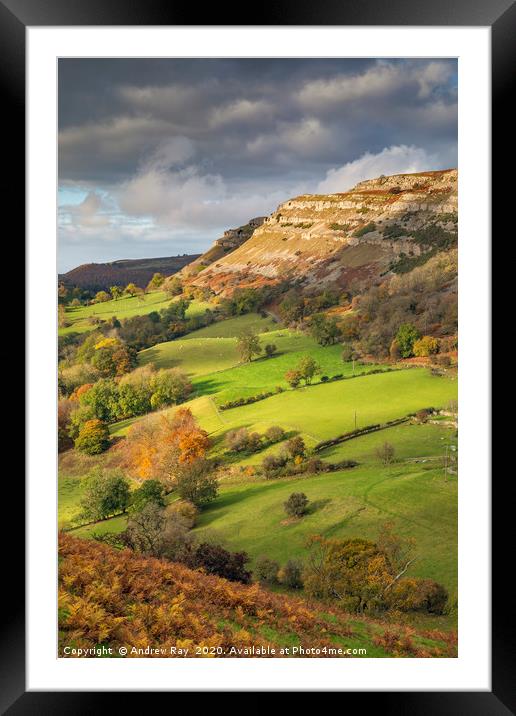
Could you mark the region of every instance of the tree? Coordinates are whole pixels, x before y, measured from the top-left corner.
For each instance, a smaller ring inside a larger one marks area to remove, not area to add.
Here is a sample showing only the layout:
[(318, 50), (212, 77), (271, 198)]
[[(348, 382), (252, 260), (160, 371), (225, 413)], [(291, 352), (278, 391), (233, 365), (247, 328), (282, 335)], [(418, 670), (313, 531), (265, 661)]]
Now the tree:
[(66, 399), (60, 399), (58, 402), (58, 451), (61, 452), (70, 448), (73, 446), (73, 441), (69, 434), (69, 422), (74, 406), (73, 401)]
[(381, 553), (373, 542), (360, 538), (354, 538), (343, 540), (327, 539), (317, 535), (307, 540), (310, 549), (309, 558), (304, 570), (304, 587), (308, 595), (317, 598), (333, 598), (342, 601), (348, 608), (360, 613), (382, 599), (383, 592), (392, 580), (393, 576), (387, 557)]
[(319, 344), (325, 346), (334, 344), (342, 334), (341, 330), (338, 326), (334, 318), (328, 318), (323, 314), (317, 314), (312, 317), (310, 324), (310, 333)]
[(61, 328), (67, 327), (71, 324), (69, 322), (66, 314), (66, 310), (64, 305), (60, 304), (59, 306), (58, 304), (58, 327)]
[(266, 344), (264, 348), (265, 353), (266, 357), (270, 358), (275, 354), (277, 350), (277, 346), (274, 344)]
[(411, 324), (405, 323), (400, 326), (396, 335), (396, 341), (398, 345), (401, 357), (404, 358), (408, 358), (412, 356), (414, 343), (420, 338), (420, 332)]
[(342, 345), (342, 350), (341, 357), (343, 362), (349, 362), (353, 360), (355, 355), (355, 353), (352, 347), (349, 343), (345, 343), (343, 344)]
[(427, 357), (431, 355), (437, 354), (439, 351), (439, 342), (436, 338), (429, 336), (423, 336), (423, 337), (415, 341), (413, 345), (413, 352), (416, 357)]
[(152, 477), (170, 485), (175, 481), (178, 470), (183, 466), (205, 456), (210, 443), (207, 433), (198, 426), (190, 410), (185, 408), (179, 408), (172, 417), (162, 414), (149, 416), (131, 426), (125, 442), (126, 465), (139, 478), (147, 479)]
[(125, 289), (125, 293), (128, 294), (133, 297), (138, 294), (139, 290), (140, 292), (142, 290), (133, 283), (129, 283), (126, 287)]
[(239, 452), (248, 451), (250, 444), (250, 434), (248, 429), (244, 427), (228, 431), (225, 437), (225, 442), (228, 450), (234, 452)]
[(401, 356), (400, 349), (398, 342), (395, 338), (391, 343), (390, 345), (389, 352), (390, 357), (392, 361), (397, 361), (399, 360)]
[(290, 386), (294, 389), (298, 387), (301, 381), (302, 377), (298, 369), (291, 369), (285, 373), (285, 379)]
[(320, 371), (319, 365), (313, 358), (309, 356), (303, 357), (298, 365), (297, 370), (301, 377), (305, 382), (306, 386), (310, 384), (314, 375)]
[(291, 517), (300, 517), (306, 513), (307, 508), (309, 501), (305, 493), (292, 493), (288, 499), (288, 500), (284, 502), (284, 509), (287, 515)]
[(176, 277), (171, 278), (167, 279), (163, 286), (163, 288), (168, 295), (172, 296), (176, 296), (180, 295), (183, 291), (183, 287), (180, 279)]
[(147, 501), (141, 507), (141, 509), (132, 511), (129, 518), (126, 531), (124, 535), (124, 539), (127, 545), (135, 551), (148, 555), (156, 557), (162, 556), (163, 550), (164, 534), (166, 523), (166, 518), (164, 510), (160, 505), (153, 501)]
[(284, 467), (287, 462), (287, 457), (282, 454), (277, 455), (269, 455), (265, 456), (262, 462), (262, 467), (264, 471), (266, 478), (269, 479), (276, 477)]
[(250, 571), (246, 570), (245, 565), (249, 560), (249, 556), (244, 552), (240, 552), (232, 553), (226, 550), (220, 545), (204, 542), (197, 547), (194, 557), (194, 562), (192, 566), (201, 567), (209, 574), (214, 574), (229, 580), (249, 584), (251, 580), (252, 575)]
[(176, 475), (176, 484), (178, 493), (182, 499), (187, 500), (198, 506), (215, 499), (218, 493), (218, 481), (211, 462), (200, 457), (194, 461), (182, 464), (178, 467)]
[(286, 441), (285, 447), (287, 451), (291, 458), (304, 455), (306, 449), (304, 441), (301, 436), (296, 436)]
[(95, 418), (96, 419), (87, 420), (82, 427), (75, 441), (75, 448), (80, 451), (90, 455), (94, 455), (99, 454), (106, 450), (109, 446), (109, 429), (103, 422)]
[(81, 503), (84, 518), (93, 521), (104, 519), (112, 515), (126, 510), (130, 500), (129, 482), (119, 470), (104, 470), (97, 468), (89, 473), (85, 481), (85, 488)]
[(89, 406), (98, 420), (106, 423), (111, 422), (119, 417), (119, 393), (117, 385), (114, 380), (104, 378), (99, 380), (87, 391), (82, 394), (80, 398), (80, 404), (83, 406)]
[(111, 377), (123, 375), (131, 370), (136, 364), (136, 352), (131, 349), (119, 339), (110, 337), (111, 338), (104, 338), (95, 344), (93, 355), (91, 359), (92, 365), (97, 368), (104, 377)]
[(94, 299), (95, 303), (99, 303), (106, 302), (111, 300), (111, 295), (107, 292), (103, 290), (97, 292)]
[(162, 273), (156, 272), (153, 276), (149, 282), (147, 287), (149, 290), (156, 289), (162, 286), (165, 280), (165, 278)]
[(258, 335), (249, 330), (242, 333), (237, 339), (237, 350), (242, 362), (251, 362), (254, 355), (259, 355), (262, 351)]
[(261, 584), (276, 584), (278, 581), (278, 576), (280, 565), (275, 561), (263, 555), (258, 557), (255, 564), (255, 574)]
[(265, 436), (266, 440), (272, 443), (278, 442), (285, 437), (285, 433), (284, 429), (279, 426), (271, 426), (265, 431)]
[(195, 525), (198, 517), (199, 509), (191, 502), (187, 500), (176, 500), (167, 507), (167, 514), (171, 515), (176, 514), (180, 516), (191, 530)]
[(154, 373), (150, 380), (150, 389), (152, 394), (150, 400), (153, 409), (159, 409), (164, 406), (180, 403), (187, 399), (193, 389), (191, 382), (185, 374), (177, 368), (167, 370), (162, 369)]
[(377, 447), (375, 452), (378, 459), (385, 465), (391, 464), (394, 460), (395, 456), (395, 449), (393, 445), (385, 441), (381, 446)]
[(123, 289), (121, 286), (115, 285), (110, 287), (110, 292), (113, 300), (118, 300), (123, 294)]
[(136, 512), (140, 511), (149, 503), (153, 503), (160, 507), (165, 507), (165, 502), (164, 498), (165, 494), (164, 486), (157, 480), (150, 479), (145, 481), (144, 481), (140, 487), (133, 491), (131, 503), (131, 511)]
[(303, 571), (303, 566), (301, 561), (296, 559), (290, 559), (280, 571), (278, 575), (279, 582), (292, 589), (302, 589), (303, 585), (302, 573)]

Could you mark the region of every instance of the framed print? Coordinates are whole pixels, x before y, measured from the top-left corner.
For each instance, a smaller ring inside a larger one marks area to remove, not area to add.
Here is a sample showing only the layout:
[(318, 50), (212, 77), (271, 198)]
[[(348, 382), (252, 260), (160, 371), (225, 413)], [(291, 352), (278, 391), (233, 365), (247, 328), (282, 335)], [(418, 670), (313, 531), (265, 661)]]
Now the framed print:
[(343, 691), (355, 698), (381, 699), (388, 712), (509, 714), (514, 648), (506, 636), (511, 616), (502, 587), (491, 593), (491, 571), (505, 573), (508, 516), (491, 483), (491, 220), (506, 216), (508, 185), (491, 177), (492, 162), (512, 138), (504, 105), (513, 64), (514, 5), (507, 3), (413, 5), (365, 3), (358, 8), (272, 8), (243, 23), (205, 16), (206, 24), (191, 24), (190, 12), (160, 4), (2, 3), (3, 62), (1, 70), (13, 148), (26, 140), (26, 176), (17, 158), (6, 206), (19, 207), (26, 181), (27, 339), (26, 613), (23, 609), (23, 554), (9, 545), (10, 581), (21, 594), (3, 639), (3, 708), (7, 713), (91, 711), (112, 692), (205, 691)]

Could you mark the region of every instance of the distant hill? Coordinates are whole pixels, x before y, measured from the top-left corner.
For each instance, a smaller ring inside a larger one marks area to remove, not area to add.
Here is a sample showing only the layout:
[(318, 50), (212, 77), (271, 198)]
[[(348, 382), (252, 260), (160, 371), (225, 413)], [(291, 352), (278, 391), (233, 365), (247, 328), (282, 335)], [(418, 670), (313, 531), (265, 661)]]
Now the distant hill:
[(199, 258), (200, 254), (184, 254), (179, 256), (136, 259), (125, 259), (104, 263), (91, 263), (81, 265), (59, 276), (59, 281), (70, 287), (75, 286), (93, 291), (108, 290), (110, 286), (117, 285), (124, 286), (131, 282), (142, 287), (146, 286), (154, 273), (158, 272), (166, 276), (174, 274), (193, 261)]
[(457, 239), (457, 169), (443, 170), (380, 177), (361, 182), (348, 192), (323, 195), (304, 195), (287, 200), (250, 231), (240, 233), (240, 241), (230, 245), (229, 250), (223, 253), (218, 242), (204, 255), (208, 260), (196, 262), (197, 270), (192, 276), (189, 266), (184, 272), (195, 286), (208, 287), (217, 294), (230, 295), (238, 287), (256, 287), (288, 280), (298, 281), (308, 288), (326, 284), (345, 289), (357, 281), (369, 285), (389, 272), (401, 273), (423, 264), (435, 253), (455, 248)]

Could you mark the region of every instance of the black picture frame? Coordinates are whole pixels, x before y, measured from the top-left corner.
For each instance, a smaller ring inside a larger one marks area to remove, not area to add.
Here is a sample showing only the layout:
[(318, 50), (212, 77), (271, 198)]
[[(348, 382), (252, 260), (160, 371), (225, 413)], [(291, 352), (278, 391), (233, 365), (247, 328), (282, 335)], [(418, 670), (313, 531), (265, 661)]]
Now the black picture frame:
[[(512, 183), (504, 179), (504, 169), (514, 155), (514, 120), (509, 108), (510, 92), (515, 66), (516, 9), (513, 0), (375, 0), (326, 0), (318, 3), (282, 0), (252, 8), (252, 15), (231, 6), (226, 9), (217, 4), (203, 6), (162, 0), (0, 0), (0, 84), (7, 145), (14, 152), (9, 167), (9, 179), (4, 188), (5, 204), (16, 217), (16, 241), (22, 244), (20, 237), (25, 213), (25, 35), (27, 26), (176, 25), (231, 25), (490, 26), (492, 35), (492, 140), (493, 180), (492, 201), (493, 233), (502, 231), (506, 207), (511, 206)], [(346, 694), (345, 708), (380, 708), (382, 713), (485, 716), (515, 713), (514, 676), (516, 672), (514, 643), (509, 636), (514, 626), (514, 609), (504, 580), (511, 575), (511, 563), (506, 547), (510, 542), (512, 505), (502, 484), (493, 489), (492, 566), (495, 579), (492, 603), (492, 692), (354, 692)], [(19, 714), (91, 714), (121, 707), (122, 693), (90, 692), (26, 692), (25, 680), (24, 541), (22, 532), (3, 549), (4, 591), (10, 605), (5, 607), (0, 658), (0, 713)], [(9, 499), (20, 505), (24, 503), (24, 486), (21, 478), (11, 482)], [(148, 694), (130, 693), (131, 707), (138, 708)], [(507, 482), (513, 480), (508, 470)]]

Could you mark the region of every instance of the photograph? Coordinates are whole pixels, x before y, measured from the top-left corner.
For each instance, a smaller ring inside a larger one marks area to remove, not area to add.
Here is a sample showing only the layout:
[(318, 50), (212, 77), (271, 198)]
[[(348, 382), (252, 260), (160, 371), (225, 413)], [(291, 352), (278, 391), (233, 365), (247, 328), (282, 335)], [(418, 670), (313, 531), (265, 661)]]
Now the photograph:
[(306, 57), (62, 57), (57, 60), (58, 203), (55, 317), (57, 324), (57, 426), (58, 658), (458, 659), (459, 353), (458, 305), (459, 245), (458, 101), (461, 94), (458, 57)]

